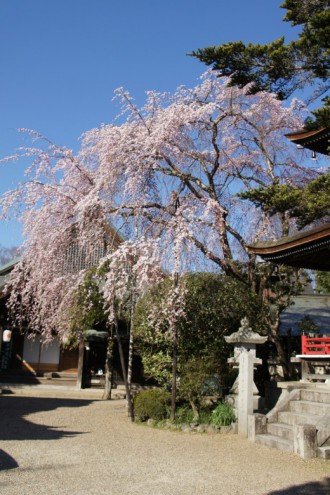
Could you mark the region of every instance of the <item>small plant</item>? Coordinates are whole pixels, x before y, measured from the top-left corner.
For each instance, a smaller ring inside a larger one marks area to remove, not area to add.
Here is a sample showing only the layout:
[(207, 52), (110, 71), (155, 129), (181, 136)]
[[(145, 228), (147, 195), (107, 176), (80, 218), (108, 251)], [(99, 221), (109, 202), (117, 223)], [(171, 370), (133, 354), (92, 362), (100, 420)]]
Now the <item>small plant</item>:
[(211, 424), (217, 426), (228, 426), (233, 422), (235, 421), (235, 416), (234, 412), (232, 408), (228, 403), (222, 402), (218, 404), (218, 406), (212, 411), (211, 418)]
[(158, 421), (163, 419), (167, 417), (167, 413), (168, 409), (169, 395), (164, 391), (160, 389), (152, 389), (150, 390), (145, 390), (138, 393), (134, 399), (134, 413), (137, 420), (141, 421), (145, 421), (151, 419)]
[(199, 358), (194, 357), (188, 360), (182, 365), (179, 388), (179, 397), (190, 405), (194, 414), (194, 420), (198, 421), (201, 409), (205, 406), (205, 395), (211, 395), (215, 394), (218, 395), (219, 391), (218, 377), (215, 373), (215, 363), (211, 356)]
[(202, 424), (206, 425), (211, 424), (212, 418), (212, 411), (211, 413), (210, 409), (202, 409), (199, 414), (199, 423)]
[(192, 423), (194, 420), (194, 414), (191, 408), (187, 406), (182, 406), (177, 408), (175, 422), (176, 424), (187, 423)]

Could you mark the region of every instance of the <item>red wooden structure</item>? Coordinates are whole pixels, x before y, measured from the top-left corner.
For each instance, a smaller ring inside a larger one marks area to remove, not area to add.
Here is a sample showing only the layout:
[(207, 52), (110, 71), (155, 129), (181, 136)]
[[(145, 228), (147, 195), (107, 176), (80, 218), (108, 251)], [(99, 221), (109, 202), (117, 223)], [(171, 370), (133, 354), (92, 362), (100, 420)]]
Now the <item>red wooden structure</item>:
[(318, 338), (303, 336), (301, 337), (302, 349), (302, 355), (330, 355), (330, 338)]

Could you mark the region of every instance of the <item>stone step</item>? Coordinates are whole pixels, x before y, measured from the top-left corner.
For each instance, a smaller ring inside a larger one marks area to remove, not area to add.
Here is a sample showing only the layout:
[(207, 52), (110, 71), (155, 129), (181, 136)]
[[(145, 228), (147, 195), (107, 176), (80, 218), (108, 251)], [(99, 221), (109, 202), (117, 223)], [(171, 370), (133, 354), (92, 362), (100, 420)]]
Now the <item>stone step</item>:
[(1, 375), (0, 381), (7, 383), (38, 383), (49, 381), (54, 381), (58, 382), (65, 381), (71, 381), (76, 382), (77, 378), (77, 374), (71, 373), (66, 373), (49, 372), (35, 375), (24, 375), (26, 374), (18, 375)]
[(296, 413), (309, 414), (317, 416), (322, 416), (329, 412), (330, 412), (330, 404), (318, 402), (314, 402), (303, 400), (297, 401), (290, 401), (290, 411)]
[(282, 423), (267, 423), (267, 433), (276, 436), (292, 441), (293, 441), (293, 426), (291, 425), (286, 424)]
[(70, 377), (66, 378), (66, 377), (57, 378), (47, 377), (38, 377), (36, 378), (39, 383), (56, 384), (61, 385), (59, 384), (65, 383), (77, 384), (77, 377), (74, 378)]
[(275, 448), (286, 451), (293, 452), (293, 441), (283, 438), (270, 434), (262, 434), (260, 435), (256, 435), (255, 440), (255, 442), (270, 447)]
[(324, 390), (320, 390), (302, 389), (301, 392), (301, 399), (302, 401), (306, 401), (324, 403), (330, 404), (330, 388), (329, 391)]
[(56, 380), (65, 379), (73, 379), (77, 380), (77, 373), (71, 372), (45, 372), (41, 374), (37, 374), (38, 377), (43, 377), (49, 379), (58, 379)]
[(316, 415), (307, 414), (291, 412), (292, 411), (283, 411), (278, 413), (278, 422), (280, 423), (284, 423), (290, 425), (303, 425), (307, 424), (312, 425), (316, 425), (319, 420), (320, 420), (320, 416)]

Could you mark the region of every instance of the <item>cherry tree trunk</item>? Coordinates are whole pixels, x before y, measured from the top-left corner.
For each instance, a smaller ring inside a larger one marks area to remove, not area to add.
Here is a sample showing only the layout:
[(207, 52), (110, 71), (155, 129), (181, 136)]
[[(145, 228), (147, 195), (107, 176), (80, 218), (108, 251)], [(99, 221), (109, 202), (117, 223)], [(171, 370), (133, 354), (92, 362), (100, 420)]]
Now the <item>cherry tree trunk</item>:
[(132, 380), (132, 374), (133, 358), (134, 338), (134, 330), (132, 320), (131, 322), (130, 328), (129, 345), (128, 361), (127, 374), (127, 378), (129, 390), (131, 390)]
[(78, 364), (77, 389), (82, 389), (84, 385), (83, 381), (84, 377), (83, 377), (84, 357), (84, 341), (82, 332), (78, 332), (78, 349), (79, 351)]
[(172, 377), (171, 400), (171, 411), (170, 418), (173, 422), (175, 420), (176, 410), (176, 406), (177, 384), (177, 362), (178, 358), (177, 353), (178, 355), (177, 344), (177, 333), (176, 324), (175, 327), (173, 331), (173, 350), (172, 373)]
[(118, 345), (122, 374), (123, 378), (125, 387), (126, 397), (129, 415), (132, 422), (134, 421), (134, 413), (133, 406), (130, 389), (128, 385), (128, 384), (125, 361), (123, 349), (121, 340), (118, 327), (118, 322), (116, 316), (114, 319), (114, 325), (115, 333)]
[[(173, 340), (172, 357), (172, 377), (171, 400), (171, 409), (170, 418), (173, 422), (175, 420), (176, 412), (176, 406), (177, 384), (177, 374), (178, 352), (178, 336), (177, 323), (176, 319), (172, 323), (172, 336)], [(174, 287), (177, 288), (178, 286), (178, 273), (175, 273), (174, 278)], [(175, 301), (175, 306), (177, 306), (177, 301)]]
[(279, 360), (279, 364), (281, 365), (283, 372), (283, 376), (285, 380), (291, 379), (291, 372), (290, 357), (286, 353), (281, 342), (279, 334), (279, 329), (280, 321), (278, 317), (275, 322), (268, 323), (271, 330), (270, 340), (275, 345)]
[(135, 284), (134, 282), (132, 295), (131, 299), (130, 320), (130, 325), (129, 346), (128, 361), (127, 376), (129, 389), (131, 390), (132, 378), (133, 357), (134, 345), (134, 321), (135, 299)]
[(112, 330), (109, 334), (107, 341), (107, 349), (105, 365), (105, 384), (104, 391), (102, 399), (105, 400), (110, 400), (111, 398), (112, 387), (113, 377), (113, 334)]

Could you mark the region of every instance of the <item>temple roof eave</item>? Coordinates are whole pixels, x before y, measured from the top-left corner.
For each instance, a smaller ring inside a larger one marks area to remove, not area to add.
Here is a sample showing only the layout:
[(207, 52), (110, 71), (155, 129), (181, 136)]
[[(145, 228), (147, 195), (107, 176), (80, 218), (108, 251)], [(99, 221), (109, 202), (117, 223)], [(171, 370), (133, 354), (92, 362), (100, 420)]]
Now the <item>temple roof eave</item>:
[(250, 253), (258, 255), (265, 260), (278, 264), (282, 264), (300, 268), (305, 268), (330, 271), (330, 223), (328, 223), (316, 228), (290, 236), (284, 237), (275, 241), (262, 242), (249, 245), (248, 249)]
[(329, 154), (328, 150), (329, 146), (330, 134), (330, 129), (326, 127), (320, 129), (314, 130), (310, 130), (302, 129), (285, 135), (289, 140), (297, 145), (325, 155)]

